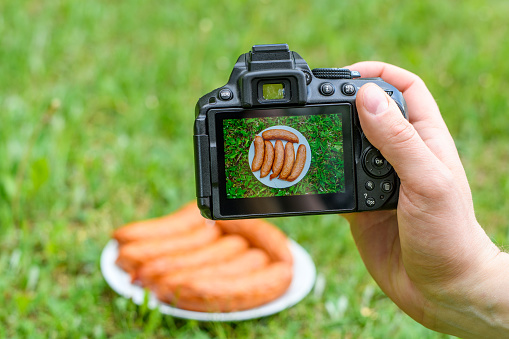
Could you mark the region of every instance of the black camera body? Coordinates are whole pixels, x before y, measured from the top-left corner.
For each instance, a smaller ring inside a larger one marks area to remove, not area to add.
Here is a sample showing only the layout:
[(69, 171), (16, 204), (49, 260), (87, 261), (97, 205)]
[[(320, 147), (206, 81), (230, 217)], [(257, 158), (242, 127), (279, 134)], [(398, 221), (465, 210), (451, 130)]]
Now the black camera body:
[(401, 93), (397, 89), (380, 78), (361, 78), (358, 72), (338, 68), (310, 69), (305, 60), (285, 44), (253, 46), (252, 51), (241, 55), (237, 61), (227, 84), (203, 96), (197, 103), (194, 130), (194, 143), (197, 202), (203, 216), (212, 219), (233, 219), (369, 211), (397, 208), (399, 180), (392, 167), (364, 136), (359, 122), (355, 104), (356, 93), (361, 86), (370, 82), (375, 83), (388, 93), (406, 118), (406, 104)]

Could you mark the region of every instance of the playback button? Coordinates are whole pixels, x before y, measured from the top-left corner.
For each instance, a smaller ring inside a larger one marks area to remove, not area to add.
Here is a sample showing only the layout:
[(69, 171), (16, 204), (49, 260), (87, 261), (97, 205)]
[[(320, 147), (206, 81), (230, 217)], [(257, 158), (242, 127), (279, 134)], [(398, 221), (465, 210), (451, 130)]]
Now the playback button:
[(385, 181), (381, 183), (381, 188), (382, 192), (387, 193), (391, 193), (393, 189), (393, 185), (392, 182), (388, 181)]

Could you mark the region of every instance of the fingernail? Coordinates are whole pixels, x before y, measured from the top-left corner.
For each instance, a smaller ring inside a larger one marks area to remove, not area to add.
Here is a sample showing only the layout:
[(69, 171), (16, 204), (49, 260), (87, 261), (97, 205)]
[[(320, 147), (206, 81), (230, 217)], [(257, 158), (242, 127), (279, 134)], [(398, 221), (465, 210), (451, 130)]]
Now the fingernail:
[(369, 84), (363, 93), (363, 103), (366, 110), (370, 113), (375, 115), (383, 112), (387, 110), (389, 106), (389, 101), (388, 103), (387, 97), (385, 93), (381, 88), (373, 84)]

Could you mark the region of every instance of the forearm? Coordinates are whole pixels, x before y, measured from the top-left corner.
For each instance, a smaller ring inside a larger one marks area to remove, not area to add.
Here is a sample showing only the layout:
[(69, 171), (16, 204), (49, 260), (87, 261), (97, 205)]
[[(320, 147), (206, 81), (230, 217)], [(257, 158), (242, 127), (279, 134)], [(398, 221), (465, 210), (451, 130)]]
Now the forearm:
[(509, 336), (509, 254), (501, 252), (488, 264), (483, 269), (477, 278), (470, 282), (471, 286), (460, 286), (453, 288), (441, 297), (438, 297), (430, 310), (433, 314), (434, 323), (427, 324), (433, 329), (465, 338), (500, 338)]

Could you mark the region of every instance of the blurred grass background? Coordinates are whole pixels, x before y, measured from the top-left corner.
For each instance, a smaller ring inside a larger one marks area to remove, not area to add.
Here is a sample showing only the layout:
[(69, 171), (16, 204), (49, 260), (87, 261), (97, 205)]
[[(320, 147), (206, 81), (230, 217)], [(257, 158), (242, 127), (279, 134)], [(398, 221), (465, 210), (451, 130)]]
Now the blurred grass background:
[(115, 294), (105, 283), (99, 270), (99, 256), (113, 229), (129, 221), (167, 214), (194, 197), (194, 173), (191, 136), (195, 102), (201, 95), (226, 83), (235, 59), (256, 43), (286, 43), (305, 58), (311, 67), (339, 67), (363, 60), (383, 60), (413, 71), (422, 77), (435, 97), (455, 139), (471, 183), (478, 219), (493, 239), (506, 248), (509, 241), (508, 213), (509, 209), (509, 132), (508, 105), (509, 53), (507, 16), (509, 1), (347, 1), (315, 0), (179, 1), (51, 1), (3, 0), (0, 4), (0, 305), (0, 338), (102, 338), (106, 337), (243, 338), (443, 338), (448, 337), (429, 331), (402, 313), (377, 287), (367, 273), (353, 244), (346, 221), (335, 215), (277, 219), (271, 220), (309, 251), (325, 284), (324, 293), (311, 294), (296, 306), (271, 317), (238, 323), (204, 323), (180, 320), (139, 307)]

